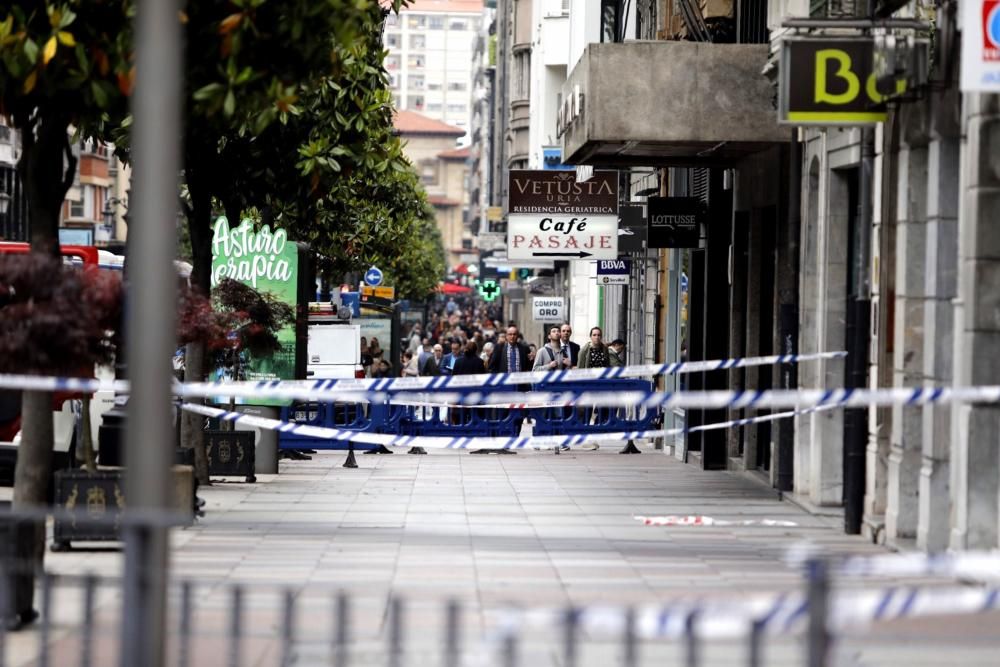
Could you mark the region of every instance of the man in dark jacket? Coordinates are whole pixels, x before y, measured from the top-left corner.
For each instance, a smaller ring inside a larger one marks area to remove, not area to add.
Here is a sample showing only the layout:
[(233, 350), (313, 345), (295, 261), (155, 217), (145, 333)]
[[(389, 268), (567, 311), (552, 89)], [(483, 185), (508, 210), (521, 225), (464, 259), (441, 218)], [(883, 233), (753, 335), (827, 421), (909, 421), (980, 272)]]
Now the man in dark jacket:
[(579, 364), (580, 345), (570, 340), (572, 333), (572, 329), (569, 323), (563, 323), (560, 329), (560, 335), (563, 347), (564, 356), (568, 352), (568, 356), (571, 362), (568, 368), (576, 368)]
[(530, 348), (522, 342), (518, 342), (518, 327), (513, 324), (507, 327), (504, 340), (495, 346), (488, 365), (488, 371), (496, 373), (530, 371), (531, 367), (528, 357)]

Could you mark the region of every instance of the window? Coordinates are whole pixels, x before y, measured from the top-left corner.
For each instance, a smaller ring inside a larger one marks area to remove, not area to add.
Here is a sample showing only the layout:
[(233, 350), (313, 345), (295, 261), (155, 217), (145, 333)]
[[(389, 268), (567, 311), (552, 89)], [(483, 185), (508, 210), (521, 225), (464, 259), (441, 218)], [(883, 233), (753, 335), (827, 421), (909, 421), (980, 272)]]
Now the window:
[(441, 30), (445, 29), (445, 18), (437, 16), (429, 17), (428, 28), (434, 30)]
[(467, 91), (467, 84), (464, 82), (448, 82), (448, 91)]
[(84, 204), (81, 196), (81, 200), (70, 200), (70, 207), (69, 218), (84, 218)]
[(409, 96), (409, 106), (416, 110), (420, 111), (424, 109), (424, 97), (421, 95), (414, 96)]
[(385, 65), (387, 70), (398, 70), (400, 66), (400, 56), (396, 55), (389, 55), (385, 60)]
[(442, 112), (442, 103), (428, 103), (426, 106), (426, 110), (429, 112)]
[(447, 110), (451, 113), (464, 113), (466, 110), (466, 105), (462, 104), (447, 104)]
[(522, 51), (514, 54), (512, 90), (512, 100), (527, 100), (530, 96), (530, 51)]
[(392, 88), (399, 88), (399, 73), (390, 73), (388, 77), (389, 79), (389, 86)]
[(422, 183), (426, 185), (436, 185), (438, 180), (437, 173), (437, 161), (433, 159), (425, 159), (420, 162), (420, 175)]
[(416, 75), (410, 75), (408, 78), (408, 90), (423, 90), (425, 86), (424, 77)]
[(422, 15), (411, 15), (407, 19), (407, 24), (410, 29), (424, 29), (426, 26), (426, 17)]
[(385, 43), (388, 48), (399, 48), (401, 36), (398, 34), (387, 34), (386, 36)]
[(427, 83), (427, 90), (432, 91), (440, 91), (442, 88), (442, 84), (438, 82)]
[(424, 56), (416, 55), (412, 55), (408, 57), (408, 68), (419, 69), (424, 67), (425, 60)]
[(385, 19), (385, 26), (390, 27), (399, 26), (399, 16), (394, 13), (389, 13)]
[(454, 19), (450, 22), (449, 29), (453, 30), (462, 31), (467, 30), (467, 21), (459, 19)]
[(424, 49), (426, 46), (426, 40), (425, 35), (419, 34), (411, 35), (409, 44), (411, 49)]

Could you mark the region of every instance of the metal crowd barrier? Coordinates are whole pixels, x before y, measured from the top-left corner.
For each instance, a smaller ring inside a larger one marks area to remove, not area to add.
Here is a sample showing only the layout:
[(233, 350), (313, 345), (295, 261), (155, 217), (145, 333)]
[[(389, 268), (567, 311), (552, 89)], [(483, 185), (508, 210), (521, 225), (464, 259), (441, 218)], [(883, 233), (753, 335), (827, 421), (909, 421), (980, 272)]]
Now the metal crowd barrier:
[[(756, 594), (697, 597), (679, 592), (647, 604), (560, 606), (481, 605), (475, 598), (454, 599), (359, 592), (353, 593), (309, 583), (293, 587), (273, 581), (243, 583), (174, 579), (168, 587), (165, 666), (261, 666), (442, 665), (600, 667), (681, 664), (691, 667), (718, 663), (707, 655), (721, 646), (729, 647), (725, 664), (766, 665), (782, 653), (779, 663), (826, 667), (835, 663), (832, 648), (842, 640), (857, 639), (881, 622), (931, 616), (951, 618), (998, 611), (997, 585), (957, 586), (942, 582), (880, 588), (840, 567), (834, 560), (807, 561), (802, 588)], [(34, 624), (11, 634), (0, 623), (0, 667), (27, 665), (71, 667), (119, 664), (124, 599), (131, 599), (124, 580), (91, 575), (69, 576), (39, 573), (35, 606), (41, 614)], [(8, 613), (10, 560), (0, 560), (0, 618)], [(897, 624), (894, 632), (900, 647), (921, 640), (922, 625), (904, 639)], [(992, 571), (997, 573), (997, 555), (990, 555)], [(952, 641), (964, 636), (959, 626)], [(955, 650), (952, 642), (941, 650)]]
[[(353, 403), (310, 401), (297, 401), (281, 410), (281, 421), (293, 424), (333, 428), (359, 432), (414, 436), (485, 437), (516, 437), (525, 418), (532, 419), (534, 435), (556, 435), (647, 430), (659, 413), (659, 409), (639, 408), (574, 408), (558, 406), (540, 408), (482, 407), (400, 404), (393, 402), (395, 396), (406, 396), (412, 401), (413, 392), (389, 391), (382, 402)], [(534, 385), (532, 389), (543, 392), (598, 391), (617, 393), (625, 391), (652, 391), (652, 382), (640, 379), (606, 379), (592, 382), (548, 382)], [(320, 439), (296, 433), (282, 432), (279, 436), (279, 447), (283, 449), (311, 448), (320, 449), (348, 449), (348, 441)], [(509, 391), (509, 387), (472, 387), (449, 390), (461, 394), (501, 392)], [(370, 449), (375, 446), (355, 444), (356, 449)]]

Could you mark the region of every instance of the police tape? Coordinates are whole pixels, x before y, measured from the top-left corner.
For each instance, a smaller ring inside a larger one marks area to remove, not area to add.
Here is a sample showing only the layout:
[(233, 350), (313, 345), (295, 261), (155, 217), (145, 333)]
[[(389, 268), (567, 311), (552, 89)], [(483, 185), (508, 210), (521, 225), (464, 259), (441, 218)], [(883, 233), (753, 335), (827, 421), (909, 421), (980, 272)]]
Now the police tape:
[(652, 517), (640, 516), (632, 517), (647, 526), (667, 527), (680, 526), (717, 526), (721, 527), (736, 526), (797, 527), (798, 523), (791, 521), (767, 519), (753, 520), (720, 520), (709, 516), (697, 515), (669, 515)]
[[(669, 437), (682, 434), (728, 428), (788, 418), (830, 408), (815, 408), (810, 410), (776, 413), (750, 418), (701, 425), (688, 428), (660, 429), (548, 436), (433, 436), (397, 435), (311, 425), (272, 419), (190, 403), (182, 403), (181, 409), (197, 414), (230, 422), (237, 422), (260, 428), (325, 440), (391, 447), (422, 447), (426, 449), (550, 449), (580, 446), (611, 441), (626, 441)], [(460, 430), (461, 426), (456, 425), (455, 430)]]
[[(808, 625), (809, 601), (807, 595), (799, 591), (781, 593), (751, 595), (739, 598), (723, 597), (693, 599), (689, 596), (656, 605), (642, 605), (632, 609), (601, 605), (574, 608), (569, 612), (561, 608), (505, 609), (488, 614), (487, 621), (510, 631), (526, 627), (557, 628), (571, 620), (578, 629), (590, 636), (621, 635), (629, 622), (636, 637), (645, 640), (674, 640), (692, 636), (703, 639), (738, 639), (748, 636), (752, 630), (771, 636), (802, 634)], [(864, 630), (879, 622), (917, 617), (976, 614), (1000, 609), (1000, 588), (928, 585), (856, 590), (837, 589), (830, 594), (826, 629), (836, 633)]]
[[(279, 380), (236, 382), (221, 381), (205, 383), (174, 384), (180, 395), (191, 397), (228, 396), (260, 396), (262, 391), (277, 392), (283, 388), (289, 390), (284, 395), (268, 394), (275, 398), (295, 397), (304, 388), (327, 395), (344, 396), (357, 394), (359, 400), (366, 400), (364, 396), (376, 396), (388, 391), (439, 390), (445, 388), (476, 388), (514, 385), (638, 378), (669, 374), (681, 374), (841, 358), (847, 355), (845, 350), (794, 355), (780, 355), (616, 367), (506, 373), (365, 379)], [(124, 393), (129, 391), (128, 381), (10, 374), (0, 374), (0, 389), (86, 393), (105, 391)]]
[(920, 576), (931, 575), (983, 581), (1000, 580), (1000, 550), (928, 554), (917, 553), (897, 554), (887, 554), (871, 556), (852, 556), (833, 563), (831, 567), (832, 572), (842, 577), (860, 577)]

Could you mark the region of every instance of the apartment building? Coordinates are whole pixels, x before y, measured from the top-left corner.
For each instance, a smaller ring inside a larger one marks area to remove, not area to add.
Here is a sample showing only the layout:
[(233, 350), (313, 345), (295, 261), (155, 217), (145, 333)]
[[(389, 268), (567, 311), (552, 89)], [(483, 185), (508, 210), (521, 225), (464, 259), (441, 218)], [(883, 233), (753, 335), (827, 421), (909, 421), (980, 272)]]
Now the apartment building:
[(385, 61), (396, 109), (411, 111), (465, 130), (469, 128), (471, 120), (471, 94), (474, 42), (482, 20), (483, 3), (479, 0), (419, 0), (397, 14), (389, 13), (386, 18), (383, 39), (388, 54)]

